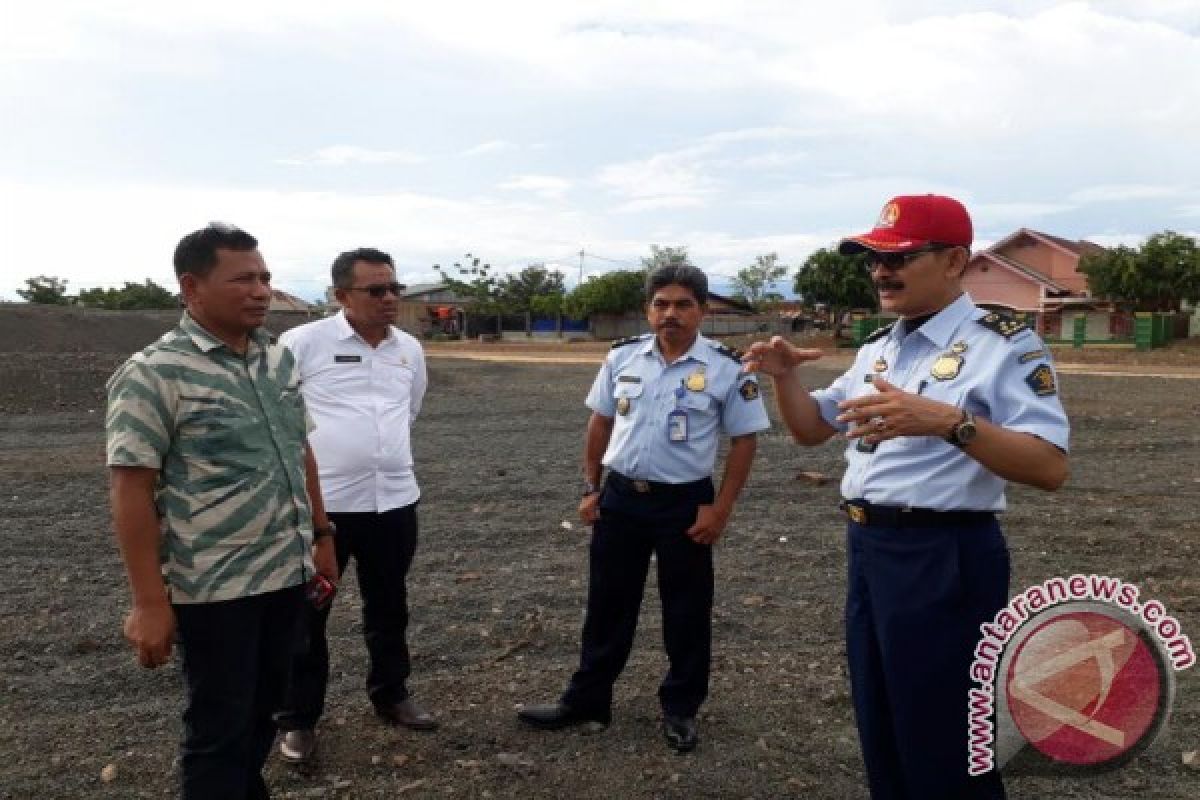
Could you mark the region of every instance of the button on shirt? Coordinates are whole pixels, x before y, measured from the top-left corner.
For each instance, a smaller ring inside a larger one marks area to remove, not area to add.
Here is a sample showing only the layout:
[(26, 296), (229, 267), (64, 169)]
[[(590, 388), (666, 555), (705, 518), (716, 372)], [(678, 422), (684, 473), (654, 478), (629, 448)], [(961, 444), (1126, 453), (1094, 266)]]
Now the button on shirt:
[[(631, 478), (669, 483), (691, 482), (712, 476), (721, 429), (730, 436), (746, 435), (770, 428), (755, 376), (743, 375), (739, 361), (719, 351), (720, 344), (699, 335), (688, 352), (671, 364), (666, 363), (652, 335), (646, 335), (637, 341), (610, 350), (585, 402), (592, 411), (615, 420), (602, 464)], [(668, 416), (677, 408), (686, 414), (687, 441), (671, 441)], [(703, 389), (688, 389), (686, 384), (690, 376), (703, 375)]]
[(414, 337), (394, 327), (380, 344), (374, 348), (359, 337), (342, 312), (332, 317), (288, 330), (280, 339), (295, 355), (301, 379), (301, 388), (314, 428), (308, 437), (317, 461), (325, 506), (331, 512), (382, 512), (416, 503), (420, 495), (411, 452), (410, 427), (418, 415), (428, 382), (423, 349)]
[(245, 356), (231, 350), (184, 313), (179, 326), (128, 360), (109, 380), (106, 430), (108, 466), (159, 469), (155, 499), (163, 530), (161, 556), (172, 603), (217, 603), (301, 584), (311, 572), (312, 521), (304, 477), (305, 415), (292, 355), (260, 329), (252, 333)]
[[(888, 334), (862, 346), (852, 367), (829, 387), (812, 393), (826, 422), (843, 432), (850, 426), (836, 421), (839, 401), (876, 392), (869, 380), (878, 374), (903, 390), (955, 405), (1006, 429), (1032, 434), (1066, 451), (1068, 447), (1069, 424), (1057, 393), (1057, 381), (1048, 351), (1033, 330), (1024, 329), (1008, 337), (977, 322), (989, 314), (964, 294), (909, 334), (900, 320)], [(848, 466), (841, 485), (843, 497), (884, 505), (953, 510), (1004, 511), (1006, 482), (960, 449), (936, 436), (901, 437), (881, 442), (873, 452), (854, 441), (845, 449)], [(961, 360), (954, 375), (947, 378), (956, 356)]]

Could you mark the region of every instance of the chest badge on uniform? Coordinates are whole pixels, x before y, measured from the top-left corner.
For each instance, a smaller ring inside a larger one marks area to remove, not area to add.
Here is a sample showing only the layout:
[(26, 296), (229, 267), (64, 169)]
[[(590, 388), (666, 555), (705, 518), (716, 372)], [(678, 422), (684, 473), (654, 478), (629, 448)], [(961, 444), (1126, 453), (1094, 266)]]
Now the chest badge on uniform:
[(1048, 396), (1055, 395), (1057, 391), (1055, 376), (1053, 371), (1046, 363), (1038, 366), (1026, 377), (1025, 381), (1037, 396)]
[(933, 364), (930, 373), (933, 378), (940, 381), (944, 381), (954, 379), (959, 373), (964, 362), (963, 356), (955, 353), (945, 353), (938, 357)]
[(873, 368), (874, 372), (878, 373), (882, 373), (886, 371), (888, 367), (887, 361), (883, 357), (879, 357), (874, 363)]
[(624, 396), (619, 398), (616, 404), (617, 413), (623, 416), (628, 414), (631, 406), (631, 402), (629, 398)]
[(685, 385), (689, 391), (698, 392), (703, 391), (706, 386), (705, 373), (701, 370), (691, 374), (686, 378)]
[(951, 347), (951, 351), (956, 354), (961, 354), (967, 351), (968, 347), (967, 343), (964, 341), (959, 341), (954, 343)]

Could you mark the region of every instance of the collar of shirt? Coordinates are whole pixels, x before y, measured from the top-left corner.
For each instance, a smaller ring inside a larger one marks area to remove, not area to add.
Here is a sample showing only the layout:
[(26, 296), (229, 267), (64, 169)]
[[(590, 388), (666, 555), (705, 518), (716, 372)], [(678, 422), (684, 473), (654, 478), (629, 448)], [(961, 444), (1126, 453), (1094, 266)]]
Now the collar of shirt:
[[(344, 308), (335, 317), (335, 323), (338, 329), (338, 338), (342, 340), (354, 338), (358, 338), (365, 343), (365, 341), (352, 326), (346, 316)], [(395, 336), (391, 326), (389, 326), (386, 338), (380, 342), (380, 346), (386, 345), (395, 340)]]
[(659, 349), (656, 336), (650, 336), (640, 349), (644, 356), (656, 356), (668, 367), (675, 363), (681, 363), (690, 359), (699, 361), (707, 365), (709, 361), (710, 350), (703, 336), (697, 334), (696, 338), (689, 350), (672, 364), (667, 364), (666, 360)]
[[(202, 326), (185, 310), (182, 315), (179, 325), (180, 329), (188, 336), (196, 347), (203, 353), (209, 353), (220, 348), (229, 349), (227, 345)], [(264, 328), (260, 327), (253, 330), (249, 335), (250, 343), (265, 351), (274, 339)]]
[[(942, 350), (948, 347), (956, 331), (965, 319), (969, 317), (976, 307), (968, 294), (964, 292), (950, 304), (937, 313), (914, 332), (919, 334)], [(897, 322), (889, 336), (898, 342), (907, 337), (907, 333), (902, 337), (897, 330), (904, 325)]]

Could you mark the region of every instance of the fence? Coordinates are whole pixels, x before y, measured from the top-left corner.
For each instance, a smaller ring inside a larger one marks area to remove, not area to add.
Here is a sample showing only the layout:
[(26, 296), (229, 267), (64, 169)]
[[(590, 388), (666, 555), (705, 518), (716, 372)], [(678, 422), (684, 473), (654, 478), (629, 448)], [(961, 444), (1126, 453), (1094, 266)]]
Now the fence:
[(1131, 348), (1146, 350), (1164, 346), (1175, 339), (1188, 337), (1189, 319), (1187, 315), (1173, 313), (1080, 311), (1043, 314), (1037, 323), (1037, 329), (1047, 343), (1077, 347), (1100, 346)]
[[(790, 331), (790, 321), (773, 314), (745, 315), (722, 315), (706, 315), (701, 326), (701, 333), (706, 336), (715, 337), (752, 334), (782, 334)], [(609, 340), (622, 338), (647, 332), (649, 328), (645, 315), (631, 313), (626, 315), (593, 315), (590, 321), (592, 334), (596, 339)]]

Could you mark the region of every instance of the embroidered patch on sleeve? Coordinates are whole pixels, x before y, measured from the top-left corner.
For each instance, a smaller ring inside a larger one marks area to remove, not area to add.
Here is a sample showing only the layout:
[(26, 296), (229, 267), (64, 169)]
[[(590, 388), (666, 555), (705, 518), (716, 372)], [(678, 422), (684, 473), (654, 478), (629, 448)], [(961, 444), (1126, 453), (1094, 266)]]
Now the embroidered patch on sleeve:
[(1018, 358), (1019, 364), (1024, 364), (1037, 359), (1047, 357), (1047, 352), (1043, 349), (1038, 349), (1021, 354)]
[(1028, 374), (1025, 380), (1027, 384), (1034, 392), (1037, 396), (1048, 396), (1055, 395), (1057, 391), (1055, 376), (1053, 371), (1046, 363), (1038, 366)]

